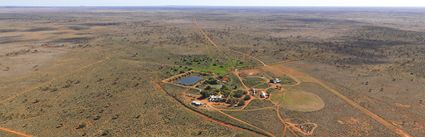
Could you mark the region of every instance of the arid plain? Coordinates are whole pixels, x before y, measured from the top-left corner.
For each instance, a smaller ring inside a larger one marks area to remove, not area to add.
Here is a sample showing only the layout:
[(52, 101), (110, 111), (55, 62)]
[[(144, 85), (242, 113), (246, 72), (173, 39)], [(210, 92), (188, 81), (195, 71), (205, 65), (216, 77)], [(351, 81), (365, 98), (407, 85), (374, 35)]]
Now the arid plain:
[[(425, 9), (415, 8), (318, 8), (274, 7), (270, 8), (252, 7), (69, 7), (60, 8), (3, 7), (0, 11), (0, 136), (185, 136), (318, 136), (322, 137), (361, 136), (381, 137), (400, 136), (425, 136)], [(178, 81), (189, 77), (197, 77), (202, 80), (190, 85), (183, 84)]]

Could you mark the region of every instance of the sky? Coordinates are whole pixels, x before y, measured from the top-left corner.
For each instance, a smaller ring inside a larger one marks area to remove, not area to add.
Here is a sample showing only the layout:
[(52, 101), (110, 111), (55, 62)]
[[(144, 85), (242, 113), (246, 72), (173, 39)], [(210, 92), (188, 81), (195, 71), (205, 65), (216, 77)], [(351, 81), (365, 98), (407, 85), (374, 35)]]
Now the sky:
[(425, 0), (0, 0), (0, 6), (329, 6), (370, 7), (425, 7)]

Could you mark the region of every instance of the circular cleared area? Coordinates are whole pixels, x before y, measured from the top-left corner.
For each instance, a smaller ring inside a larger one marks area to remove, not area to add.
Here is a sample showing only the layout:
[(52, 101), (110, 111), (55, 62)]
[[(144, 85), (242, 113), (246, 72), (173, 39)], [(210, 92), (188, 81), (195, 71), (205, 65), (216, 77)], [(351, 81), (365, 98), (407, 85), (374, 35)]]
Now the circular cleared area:
[(272, 101), (281, 105), (283, 108), (295, 111), (308, 112), (316, 111), (321, 109), (324, 108), (325, 104), (323, 100), (317, 95), (313, 93), (297, 90), (291, 90), (283, 92), (279, 93), (276, 93), (271, 96)]

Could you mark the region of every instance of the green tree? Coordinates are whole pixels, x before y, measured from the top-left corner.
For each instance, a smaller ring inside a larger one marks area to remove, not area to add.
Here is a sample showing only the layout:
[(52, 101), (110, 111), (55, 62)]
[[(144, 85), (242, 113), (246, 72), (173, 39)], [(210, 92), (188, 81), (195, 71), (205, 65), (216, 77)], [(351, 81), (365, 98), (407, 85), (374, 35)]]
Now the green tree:
[(238, 104), (238, 106), (241, 106), (245, 105), (245, 100), (240, 100)]
[(222, 89), (223, 91), (228, 90), (230, 89), (225, 85), (223, 85), (221, 89)]
[(238, 90), (234, 92), (233, 97), (237, 98), (241, 98), (245, 93), (245, 92), (241, 90)]
[(204, 90), (200, 92), (201, 96), (201, 98), (206, 98), (210, 97), (210, 96), (215, 94), (215, 92), (213, 91), (208, 90)]
[(229, 90), (225, 90), (221, 92), (224, 97), (228, 97), (231, 93)]
[(218, 84), (216, 79), (210, 78), (209, 79), (205, 81), (205, 83), (213, 85)]
[(245, 95), (243, 99), (246, 100), (250, 100), (252, 98), (248, 95)]
[(226, 100), (226, 104), (227, 103), (232, 105), (237, 103), (238, 101), (238, 99), (234, 98), (230, 98)]

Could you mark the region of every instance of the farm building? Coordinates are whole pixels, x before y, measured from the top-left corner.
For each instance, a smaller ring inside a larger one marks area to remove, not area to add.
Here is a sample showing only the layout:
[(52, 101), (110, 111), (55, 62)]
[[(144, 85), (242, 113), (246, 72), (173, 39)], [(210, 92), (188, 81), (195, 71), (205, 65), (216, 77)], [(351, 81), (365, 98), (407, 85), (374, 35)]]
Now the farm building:
[(256, 95), (257, 91), (255, 88), (252, 88), (251, 90), (253, 95)]
[(268, 96), (268, 94), (266, 92), (262, 91), (260, 95), (261, 98), (267, 98)]
[(204, 104), (201, 102), (196, 101), (192, 101), (192, 103), (191, 104), (195, 106), (200, 106)]
[(270, 83), (275, 83), (273, 84), (281, 83), (281, 80), (279, 78), (275, 78), (271, 80), (270, 79)]
[(213, 102), (222, 102), (224, 100), (222, 96), (223, 95), (213, 95), (209, 97), (208, 100), (208, 101)]

